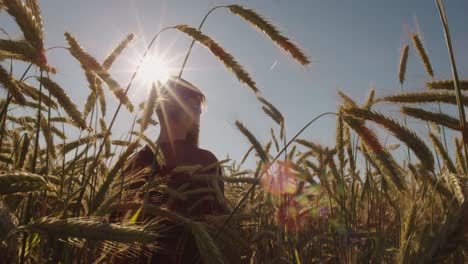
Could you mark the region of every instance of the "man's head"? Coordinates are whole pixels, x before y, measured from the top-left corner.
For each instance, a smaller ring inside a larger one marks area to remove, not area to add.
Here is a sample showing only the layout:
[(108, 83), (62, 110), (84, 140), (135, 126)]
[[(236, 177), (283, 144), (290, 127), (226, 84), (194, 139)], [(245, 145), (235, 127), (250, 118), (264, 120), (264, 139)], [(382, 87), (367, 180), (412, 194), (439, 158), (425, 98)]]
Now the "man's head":
[(161, 124), (161, 134), (171, 141), (178, 139), (184, 139), (190, 143), (198, 145), (199, 131), (200, 117), (205, 101), (205, 97), (199, 89), (190, 83), (182, 79), (170, 78), (160, 92), (160, 100), (156, 112)]

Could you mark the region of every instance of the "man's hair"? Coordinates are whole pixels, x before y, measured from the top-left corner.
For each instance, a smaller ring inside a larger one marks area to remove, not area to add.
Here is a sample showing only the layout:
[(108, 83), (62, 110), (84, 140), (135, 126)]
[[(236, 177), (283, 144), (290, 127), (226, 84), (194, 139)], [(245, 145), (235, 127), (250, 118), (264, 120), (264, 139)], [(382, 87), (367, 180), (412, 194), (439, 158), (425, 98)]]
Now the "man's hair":
[[(189, 99), (196, 99), (196, 102), (199, 103), (200, 110), (205, 107), (205, 103), (206, 99), (203, 93), (196, 86), (185, 80), (175, 77), (171, 77), (161, 89), (159, 93), (159, 100), (156, 109), (156, 113), (161, 124), (165, 125), (173, 119), (179, 118), (184, 111), (193, 111), (193, 109), (183, 104)], [(193, 130), (189, 132), (186, 138), (186, 141), (195, 145), (198, 146), (199, 134), (199, 126), (193, 128)]]

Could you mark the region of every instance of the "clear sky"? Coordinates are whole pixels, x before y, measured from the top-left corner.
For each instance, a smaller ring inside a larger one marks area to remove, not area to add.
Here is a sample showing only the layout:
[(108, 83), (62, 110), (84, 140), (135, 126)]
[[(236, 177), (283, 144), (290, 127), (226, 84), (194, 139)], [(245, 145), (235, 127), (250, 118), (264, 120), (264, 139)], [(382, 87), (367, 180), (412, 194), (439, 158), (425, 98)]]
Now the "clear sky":
[[(419, 31), (431, 59), (436, 77), (446, 79), (451, 77), (449, 62), (442, 29), (435, 2), (430, 0), (355, 0), (282, 0), (232, 1), (198, 0), (194, 1), (171, 0), (164, 1), (110, 0), (88, 1), (39, 0), (45, 26), (46, 47), (66, 44), (63, 34), (67, 30), (77, 37), (83, 47), (100, 61), (129, 32), (136, 33), (136, 40), (110, 71), (122, 85), (126, 85), (146, 42), (161, 28), (178, 24), (186, 24), (197, 27), (206, 12), (215, 5), (241, 4), (254, 9), (276, 24), (283, 32), (301, 46), (313, 61), (309, 67), (304, 68), (279, 49), (264, 36), (242, 20), (225, 10), (216, 10), (208, 19), (202, 31), (216, 40), (240, 62), (251, 75), (266, 98), (278, 107), (286, 118), (287, 135), (292, 136), (306, 123), (320, 113), (336, 110), (340, 100), (336, 92), (340, 89), (360, 102), (364, 100), (370, 86), (374, 86), (378, 97), (400, 91), (397, 75), (401, 46), (409, 41), (408, 33)], [(241, 120), (264, 144), (274, 123), (264, 114), (254, 96), (204, 48), (196, 46), (189, 60), (188, 67), (183, 77), (202, 89), (207, 96), (208, 108), (202, 117), (201, 146), (212, 151), (221, 159), (228, 154), (238, 160), (250, 145), (234, 125), (235, 120)], [(60, 70), (54, 78), (66, 89), (81, 109), (89, 92), (83, 73), (75, 59), (65, 50), (58, 49), (49, 52), (49, 62)], [(468, 71), (468, 39), (467, 22), (468, 2), (464, 0), (452, 0), (445, 3), (449, 19), (460, 76), (465, 78)], [(175, 30), (162, 35), (155, 49), (166, 54), (172, 67), (179, 67), (190, 42), (186, 36)], [(325, 117), (306, 131), (302, 137), (326, 144), (334, 144), (335, 117)], [(413, 48), (410, 53), (405, 90), (423, 90), (423, 83), (428, 80)], [(114, 138), (130, 128), (131, 119), (124, 109), (114, 132)], [(13, 35), (19, 32), (9, 17), (3, 11), (0, 15), (0, 26)], [(145, 98), (148, 88), (136, 84), (131, 92), (132, 100), (136, 104)], [(109, 95), (108, 122), (115, 107), (115, 99)], [(384, 112), (395, 116), (398, 110), (383, 108)], [(154, 128), (147, 133), (154, 137), (158, 134)]]

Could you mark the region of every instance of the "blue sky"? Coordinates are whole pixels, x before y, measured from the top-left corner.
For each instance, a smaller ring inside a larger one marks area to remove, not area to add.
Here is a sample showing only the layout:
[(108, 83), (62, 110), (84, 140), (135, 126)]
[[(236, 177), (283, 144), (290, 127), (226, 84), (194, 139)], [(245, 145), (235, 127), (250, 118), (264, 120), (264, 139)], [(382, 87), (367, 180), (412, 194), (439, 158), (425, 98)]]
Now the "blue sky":
[[(305, 124), (320, 113), (336, 110), (340, 100), (336, 92), (340, 89), (362, 103), (371, 85), (375, 88), (377, 96), (398, 92), (400, 88), (397, 76), (401, 46), (409, 41), (408, 33), (419, 31), (432, 62), (437, 80), (451, 78), (450, 66), (441, 25), (434, 1), (420, 0), (403, 0), (381, 1), (370, 0), (352, 1), (317, 0), (271, 1), (211, 1), (207, 0), (187, 1), (176, 0), (166, 1), (132, 1), (124, 0), (78, 1), (40, 0), (45, 27), (46, 46), (66, 45), (63, 33), (67, 30), (77, 37), (83, 47), (100, 61), (129, 32), (136, 33), (136, 40), (110, 71), (125, 87), (145, 44), (160, 28), (177, 24), (186, 24), (197, 27), (206, 12), (216, 5), (241, 4), (254, 9), (276, 24), (284, 33), (300, 45), (313, 61), (306, 69), (294, 61), (265, 37), (242, 20), (225, 10), (217, 10), (208, 19), (202, 31), (216, 40), (239, 61), (252, 76), (265, 97), (278, 107), (286, 118), (287, 135), (292, 136)], [(235, 120), (241, 120), (263, 143), (269, 136), (269, 129), (275, 125), (262, 111), (260, 105), (249, 90), (238, 82), (204, 47), (196, 46), (189, 60), (188, 66), (183, 77), (202, 89), (207, 96), (208, 108), (202, 117), (201, 146), (212, 151), (221, 159), (227, 155), (238, 160), (250, 145), (234, 125)], [(49, 62), (60, 70), (54, 78), (66, 89), (77, 104), (82, 107), (89, 92), (83, 74), (74, 58), (65, 50), (57, 49), (49, 53)], [(468, 69), (468, 37), (466, 13), (468, 2), (461, 0), (445, 1), (460, 75), (465, 78)], [(178, 31), (171, 31), (162, 35), (155, 50), (166, 53), (172, 67), (180, 67), (184, 55), (190, 43), (189, 39)], [(301, 137), (332, 145), (334, 140), (335, 117), (325, 117), (306, 131)], [(423, 83), (429, 80), (416, 56), (415, 49), (411, 49), (405, 86), (407, 90), (423, 90)], [(132, 117), (124, 111), (119, 117), (114, 136), (118, 137), (129, 129)], [(11, 34), (19, 36), (19, 31), (6, 13), (0, 13), (0, 25)], [(135, 85), (131, 92), (133, 103), (138, 103), (145, 98), (147, 86)], [(108, 122), (115, 107), (115, 99), (109, 95)], [(396, 117), (398, 108), (381, 108), (383, 112)], [(147, 134), (156, 138), (157, 129), (151, 129)]]

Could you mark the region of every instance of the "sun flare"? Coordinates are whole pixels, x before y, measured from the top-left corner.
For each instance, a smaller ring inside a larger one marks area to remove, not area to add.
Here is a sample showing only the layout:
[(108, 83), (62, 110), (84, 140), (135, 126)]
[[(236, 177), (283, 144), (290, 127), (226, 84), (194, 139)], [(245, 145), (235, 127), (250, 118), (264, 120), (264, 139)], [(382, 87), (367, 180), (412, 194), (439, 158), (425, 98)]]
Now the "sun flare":
[(154, 55), (148, 55), (142, 63), (139, 73), (139, 79), (146, 83), (150, 83), (157, 82), (165, 83), (173, 73), (169, 65), (167, 60), (162, 56)]

